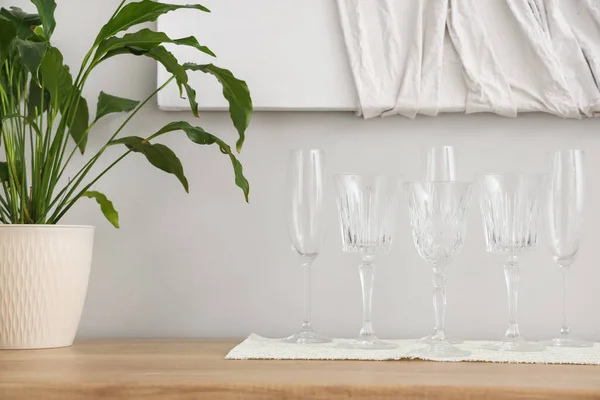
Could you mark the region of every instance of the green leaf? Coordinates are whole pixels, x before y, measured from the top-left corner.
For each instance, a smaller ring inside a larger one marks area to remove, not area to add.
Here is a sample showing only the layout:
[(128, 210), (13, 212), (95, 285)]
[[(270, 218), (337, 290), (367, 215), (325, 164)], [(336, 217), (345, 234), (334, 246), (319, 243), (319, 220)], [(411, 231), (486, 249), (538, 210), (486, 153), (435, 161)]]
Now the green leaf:
[(111, 95), (105, 93), (101, 91), (98, 98), (97, 108), (95, 122), (104, 116), (112, 113), (125, 112), (129, 112), (135, 109), (139, 103), (139, 101), (132, 100)]
[(188, 83), (189, 78), (185, 69), (178, 61), (173, 54), (168, 51), (162, 46), (158, 46), (146, 49), (136, 46), (128, 46), (111, 50), (100, 60), (103, 61), (111, 57), (122, 54), (132, 54), (138, 56), (142, 55), (152, 58), (162, 64), (168, 72), (174, 75), (182, 97), (184, 87), (187, 94), (187, 98), (193, 113), (197, 118), (198, 114), (198, 105), (196, 99), (196, 93)]
[(97, 49), (95, 57), (99, 59), (107, 53), (123, 47), (135, 46), (135, 47), (149, 50), (153, 47), (166, 43), (171, 43), (179, 45), (183, 45), (192, 47), (204, 53), (215, 57), (215, 55), (208, 47), (200, 45), (194, 36), (174, 40), (168, 37), (165, 33), (153, 31), (149, 29), (142, 29), (140, 31), (124, 35), (123, 37), (111, 37), (102, 41)]
[(213, 57), (216, 57), (216, 54), (206, 46), (202, 45), (198, 42), (197, 38), (193, 36), (189, 36), (187, 37), (173, 40), (172, 43), (179, 45), (182, 45), (192, 47), (204, 53)]
[(63, 56), (57, 48), (53, 47), (47, 51), (40, 68), (41, 81), (45, 90), (49, 93), (52, 100), (56, 107), (64, 111), (64, 107), (73, 87), (73, 80), (68, 66), (64, 65), (63, 60)]
[(35, 4), (37, 8), (40, 19), (44, 29), (45, 36), (48, 40), (51, 37), (56, 25), (54, 14), (56, 8), (56, 4), (54, 0), (31, 0), (33, 4)]
[(107, 219), (114, 227), (119, 228), (119, 217), (118, 213), (115, 209), (113, 203), (103, 194), (99, 192), (95, 191), (87, 191), (81, 196), (85, 197), (95, 199), (100, 206), (102, 212)]
[(100, 62), (121, 54), (132, 54), (138, 56), (147, 56), (159, 62), (171, 74), (175, 77), (179, 90), (180, 94), (183, 98), (183, 90), (185, 89), (190, 106), (194, 116), (198, 117), (198, 104), (196, 100), (196, 92), (188, 83), (189, 79), (185, 68), (181, 65), (173, 54), (166, 50), (165, 46), (157, 46), (149, 48), (145, 48), (138, 46), (125, 46), (109, 50), (100, 61)]
[(9, 174), (8, 163), (6, 162), (0, 162), (0, 182), (9, 182)]
[(38, 15), (25, 13), (23, 10), (17, 7), (12, 7), (9, 9), (4, 8), (0, 9), (0, 15), (11, 22), (16, 29), (18, 37), (22, 39), (29, 39), (35, 37), (33, 30), (35, 26), (41, 25), (41, 20)]
[(38, 71), (48, 49), (48, 42), (33, 42), (24, 40), (17, 38), (15, 42), (23, 64), (36, 80), (38, 82)]
[(101, 41), (120, 32), (128, 29), (131, 27), (142, 23), (155, 21), (159, 16), (174, 10), (183, 9), (195, 9), (207, 12), (211, 12), (207, 8), (199, 4), (181, 5), (166, 4), (149, 0), (143, 0), (138, 2), (129, 3), (118, 12), (108, 23), (104, 25), (96, 39), (94, 44), (99, 45)]
[(7, 19), (0, 17), (0, 66), (4, 66), (4, 63), (10, 54), (12, 50), (12, 44), (16, 36), (16, 29), (14, 25)]
[(154, 59), (162, 64), (168, 72), (175, 76), (181, 93), (183, 88), (182, 85), (188, 82), (188, 78), (186, 70), (179, 63), (173, 54), (169, 52), (162, 46), (158, 46), (147, 49), (136, 46), (127, 46), (111, 50), (100, 60), (103, 61), (114, 56), (124, 54), (132, 54), (138, 56), (146, 56)]
[(140, 56), (145, 55), (150, 50), (134, 46), (125, 46), (127, 47), (119, 48), (115, 49), (108, 52), (100, 61), (103, 61), (107, 59), (118, 55), (127, 54), (131, 54), (136, 56)]
[(123, 144), (132, 151), (142, 153), (152, 165), (168, 173), (175, 175), (183, 185), (186, 192), (189, 192), (189, 187), (187, 179), (184, 174), (183, 167), (180, 161), (173, 151), (166, 146), (161, 144), (152, 144), (142, 138), (133, 136), (131, 137), (126, 137), (111, 141), (109, 145)]
[(40, 115), (47, 111), (51, 101), (50, 94), (47, 90), (44, 90), (44, 95), (43, 111), (42, 108), (42, 103), (41, 99), (42, 93), (42, 88), (34, 82), (30, 82), (29, 93), (27, 100), (28, 116), (35, 118), (36, 116), (36, 108), (37, 110), (37, 115)]
[(199, 116), (199, 107), (196, 98), (197, 97), (196, 92), (188, 83), (183, 83), (183, 87), (184, 87), (186, 92), (188, 101), (190, 105), (193, 115), (197, 117)]
[(149, 50), (145, 55), (154, 59), (162, 64), (168, 72), (175, 76), (177, 82), (180, 89), (180, 95), (182, 92), (182, 86), (187, 83), (189, 79), (186, 70), (179, 63), (173, 54), (168, 51), (162, 46), (158, 46)]
[(87, 142), (87, 132), (89, 125), (89, 111), (87, 101), (81, 96), (81, 92), (78, 89), (74, 95), (73, 107), (77, 103), (77, 109), (73, 110), (67, 110), (68, 102), (73, 90), (73, 79), (68, 66), (64, 65), (62, 53), (57, 48), (53, 47), (47, 51), (40, 68), (40, 73), (43, 86), (50, 94), (52, 102), (61, 112), (62, 118), (69, 118), (68, 125), (69, 133), (77, 145), (83, 155)]
[(239, 134), (239, 139), (236, 144), (237, 152), (241, 151), (245, 138), (245, 132), (250, 123), (253, 108), (250, 93), (246, 82), (238, 79), (228, 70), (217, 67), (211, 64), (201, 65), (191, 63), (187, 63), (182, 66), (187, 70), (200, 71), (211, 74), (216, 77), (221, 84), (223, 89), (223, 94), (229, 104), (229, 110), (231, 119)]
[(229, 156), (233, 166), (235, 175), (235, 182), (237, 186), (243, 190), (246, 201), (248, 201), (250, 188), (248, 180), (245, 177), (243, 173), (243, 168), (241, 164), (237, 159), (231, 150), (230, 146), (217, 137), (207, 132), (202, 127), (195, 127), (184, 121), (177, 121), (168, 124), (151, 136), (152, 139), (166, 133), (179, 130), (183, 130), (191, 141), (197, 144), (206, 145), (217, 144), (223, 154), (225, 154)]
[(84, 97), (80, 97), (75, 114), (73, 121), (68, 125), (70, 134), (73, 139), (77, 145), (82, 155), (85, 151), (87, 140), (87, 132), (89, 125), (89, 111), (87, 102)]

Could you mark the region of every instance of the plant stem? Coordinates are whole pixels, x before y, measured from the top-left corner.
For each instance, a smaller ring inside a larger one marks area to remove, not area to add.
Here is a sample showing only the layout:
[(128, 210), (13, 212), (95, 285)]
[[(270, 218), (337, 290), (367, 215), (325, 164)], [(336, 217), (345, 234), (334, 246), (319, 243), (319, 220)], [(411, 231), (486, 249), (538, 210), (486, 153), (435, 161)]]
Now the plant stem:
[[(63, 141), (63, 145), (57, 160), (57, 166), (56, 171), (59, 176), (66, 166), (74, 153), (84, 141), (87, 137), (95, 122), (93, 122), (86, 130), (83, 134), (81, 138), (77, 141), (75, 146), (69, 157), (69, 159), (59, 171), (59, 167), (62, 165), (62, 161), (67, 148), (69, 142), (68, 137)], [(75, 118), (77, 114), (77, 109), (80, 103), (83, 93), (82, 94), (83, 87), (92, 70), (97, 64), (92, 63), (88, 68), (84, 74), (79, 86), (79, 90), (80, 96), (77, 96), (77, 100), (75, 104), (75, 112), (73, 112), (73, 116), (71, 119), (71, 124), (67, 126), (71, 126), (74, 122)], [(56, 181), (59, 179), (56, 177)]]
[[(10, 209), (9, 204), (8, 204), (6, 199), (1, 195), (0, 196), (0, 213), (2, 216), (2, 222), (4, 223), (10, 223)], [(8, 195), (4, 185), (0, 183), (0, 187), (1, 185), (6, 196), (8, 197)], [(6, 217), (7, 219), (4, 218)], [(8, 218), (8, 222), (7, 221)]]
[[(20, 153), (19, 157), (21, 165), (21, 175), (20, 179), (21, 183), (20, 198), (21, 205), (20, 220), (21, 223), (25, 223), (27, 218), (29, 221), (29, 211), (28, 206), (29, 202), (28, 197), (28, 186), (26, 158), (26, 133), (25, 124), (26, 120), (23, 118), (17, 118), (17, 125), (18, 145)], [(22, 115), (21, 108), (21, 98), (23, 94), (21, 91), (22, 77), (19, 71), (17, 78), (17, 110), (18, 115)], [(24, 98), (25, 102), (26, 98)]]
[[(71, 197), (77, 188), (89, 172), (95, 163), (111, 143), (137, 113), (143, 107), (159, 92), (168, 86), (175, 77), (171, 76), (165, 83), (155, 90), (143, 101), (137, 107), (119, 127), (107, 142), (76, 174), (70, 182), (62, 189), (51, 203), (48, 209), (50, 209), (58, 202), (54, 215), (64, 215), (64, 211), (61, 214), (60, 210), (72, 201), (76, 201), (90, 186), (88, 186), (71, 200)], [(60, 172), (57, 179), (61, 177), (76, 148), (75, 148)], [(130, 153), (129, 150), (107, 169), (109, 169), (124, 157)], [(108, 171), (104, 170), (97, 178), (91, 182), (94, 183)], [(60, 198), (66, 193), (65, 197)]]
[[(49, 219), (49, 223), (54, 224), (58, 222), (64, 215), (84, 193), (112, 168), (117, 164), (131, 152), (131, 150), (128, 150), (100, 173), (94, 180), (87, 185), (76, 195), (73, 198), (67, 205), (63, 207), (57, 208), (54, 215)], [(62, 211), (58, 211), (62, 209)]]
[(0, 221), (4, 224), (8, 224), (9, 222), (10, 221), (5, 218), (5, 210), (2, 208), (0, 208)]
[(122, 8), (126, 1), (127, 0), (122, 0), (120, 4), (118, 6), (109, 20), (109, 21), (113, 19)]
[[(67, 101), (67, 106), (64, 108), (68, 111), (62, 118), (57, 131), (50, 147), (50, 154), (52, 154), (50, 165), (47, 173), (50, 173), (49, 183), (49, 187), (45, 197), (49, 203), (60, 176), (59, 169), (61, 172), (64, 168), (60, 168), (67, 147), (68, 139), (67, 129), (69, 131), (76, 117), (78, 107), (83, 94), (83, 86), (85, 82), (95, 65), (93, 64), (86, 69), (87, 63), (94, 52), (97, 45), (93, 45), (84, 58), (80, 67), (79, 72), (75, 80)], [(78, 146), (73, 149), (76, 150)]]

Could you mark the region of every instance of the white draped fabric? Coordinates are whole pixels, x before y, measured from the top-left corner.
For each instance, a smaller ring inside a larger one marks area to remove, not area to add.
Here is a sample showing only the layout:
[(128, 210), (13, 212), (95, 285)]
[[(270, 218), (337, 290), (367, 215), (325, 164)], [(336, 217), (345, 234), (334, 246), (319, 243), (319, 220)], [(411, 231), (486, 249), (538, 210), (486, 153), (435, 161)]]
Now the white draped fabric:
[(594, 117), (600, 114), (600, 0), (337, 0), (349, 59), (360, 102), (361, 114), (366, 118), (399, 114), (411, 118), (418, 114), (435, 115), (441, 112), (491, 112), (514, 118), (518, 112), (547, 112), (566, 118)]

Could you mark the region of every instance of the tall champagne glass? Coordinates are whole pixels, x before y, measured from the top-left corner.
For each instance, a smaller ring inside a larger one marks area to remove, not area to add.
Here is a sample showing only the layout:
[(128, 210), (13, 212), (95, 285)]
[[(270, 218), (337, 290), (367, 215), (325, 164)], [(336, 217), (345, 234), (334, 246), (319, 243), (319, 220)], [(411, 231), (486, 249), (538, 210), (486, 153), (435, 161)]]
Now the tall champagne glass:
[(283, 340), (284, 342), (305, 344), (314, 343), (326, 343), (332, 340), (314, 332), (311, 323), (311, 265), (319, 254), (325, 235), (325, 229), (326, 219), (324, 214), (325, 198), (325, 188), (323, 168), (324, 154), (322, 150), (313, 149), (311, 150), (293, 150), (290, 154), (288, 170), (287, 207), (287, 218), (289, 234), (293, 249), (298, 256), (304, 275), (304, 315), (301, 330)]
[(456, 165), (454, 148), (451, 146), (442, 146), (440, 147), (433, 147), (428, 150), (427, 155), (426, 175), (425, 178), (426, 181), (457, 181), (456, 170)]
[(572, 337), (567, 320), (567, 275), (578, 254), (580, 238), (582, 233), (585, 186), (584, 167), (584, 152), (580, 150), (555, 151), (550, 157), (551, 165), (551, 172), (548, 184), (548, 198), (546, 210), (548, 232), (548, 236), (554, 260), (562, 273), (562, 294), (563, 298), (562, 317), (562, 323), (559, 335), (550, 341), (543, 344), (555, 347), (592, 347), (592, 343)]

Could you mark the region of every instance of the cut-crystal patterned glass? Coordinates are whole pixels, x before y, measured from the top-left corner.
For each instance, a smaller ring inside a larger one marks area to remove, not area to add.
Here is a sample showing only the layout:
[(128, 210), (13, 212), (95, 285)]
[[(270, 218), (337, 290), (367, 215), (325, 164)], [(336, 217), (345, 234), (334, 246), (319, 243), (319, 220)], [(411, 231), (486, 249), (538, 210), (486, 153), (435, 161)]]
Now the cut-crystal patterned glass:
[(433, 269), (433, 302), (436, 325), (434, 333), (428, 342), (428, 346), (416, 351), (414, 355), (428, 357), (453, 357), (468, 356), (470, 352), (461, 350), (453, 346), (445, 336), (446, 295), (447, 268), (452, 258), (462, 249), (465, 235), (465, 214), (469, 207), (471, 196), (472, 183), (454, 182), (413, 182), (406, 184), (410, 218), (415, 246), (419, 254)]
[(484, 347), (488, 349), (503, 351), (517, 351), (526, 352), (543, 350), (545, 346), (535, 343), (526, 342), (520, 334), (517, 319), (519, 268), (518, 256), (523, 253), (537, 248), (541, 206), (543, 197), (546, 175), (524, 174), (489, 174), (480, 177), (480, 202), (487, 252), (505, 255), (507, 260), (504, 266), (504, 273), (508, 292), (509, 318), (509, 325), (503, 340)]
[[(433, 147), (428, 149), (426, 156), (425, 181), (436, 182), (453, 182), (458, 181), (457, 174), (457, 164), (455, 154), (454, 146), (440, 146), (438, 147)], [(438, 343), (433, 338), (436, 334), (438, 327), (434, 326), (431, 334), (419, 339), (424, 343)], [(462, 340), (452, 337), (447, 337), (447, 341), (452, 344), (458, 344), (462, 343)]]
[(401, 179), (376, 175), (336, 175), (337, 202), (341, 231), (343, 251), (351, 253), (358, 253), (362, 261), (359, 268), (362, 288), (363, 302), (363, 326), (357, 339), (343, 347), (362, 349), (387, 349), (396, 347), (396, 345), (379, 340), (374, 334), (371, 317), (374, 274), (374, 260), (377, 255), (388, 253), (391, 249), (401, 188)]

